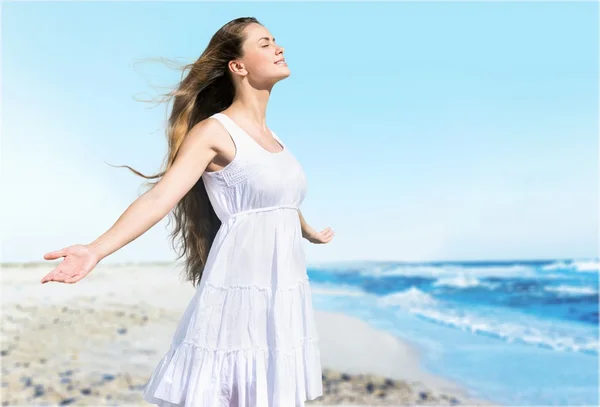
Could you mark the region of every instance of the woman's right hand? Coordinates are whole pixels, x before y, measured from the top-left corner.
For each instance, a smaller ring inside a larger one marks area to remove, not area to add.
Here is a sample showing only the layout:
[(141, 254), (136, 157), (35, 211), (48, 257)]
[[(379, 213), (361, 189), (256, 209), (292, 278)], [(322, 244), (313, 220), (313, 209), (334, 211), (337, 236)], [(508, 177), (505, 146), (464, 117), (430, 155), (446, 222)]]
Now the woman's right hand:
[(45, 276), (41, 280), (42, 284), (52, 281), (71, 284), (80, 280), (90, 273), (94, 269), (100, 260), (93, 249), (85, 245), (78, 244), (56, 251), (50, 252), (44, 255), (44, 259), (49, 260), (53, 260), (64, 257), (62, 262)]

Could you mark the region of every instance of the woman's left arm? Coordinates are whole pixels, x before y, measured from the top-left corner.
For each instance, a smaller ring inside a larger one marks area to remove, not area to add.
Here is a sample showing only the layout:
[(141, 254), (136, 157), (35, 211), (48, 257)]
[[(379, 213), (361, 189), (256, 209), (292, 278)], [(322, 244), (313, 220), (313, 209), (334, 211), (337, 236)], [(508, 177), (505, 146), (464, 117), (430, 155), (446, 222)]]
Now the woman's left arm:
[(332, 240), (334, 233), (330, 227), (326, 228), (320, 232), (318, 232), (307, 223), (302, 214), (300, 210), (298, 210), (299, 217), (301, 225), (302, 233), (302, 237), (308, 240), (309, 242), (317, 244), (322, 244), (327, 243)]

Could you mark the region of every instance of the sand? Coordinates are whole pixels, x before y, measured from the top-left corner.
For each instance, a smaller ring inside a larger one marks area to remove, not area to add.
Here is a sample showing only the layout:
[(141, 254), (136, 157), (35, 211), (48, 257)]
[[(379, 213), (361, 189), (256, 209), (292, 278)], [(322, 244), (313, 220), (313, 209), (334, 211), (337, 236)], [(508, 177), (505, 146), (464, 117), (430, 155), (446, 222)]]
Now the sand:
[[(36, 406), (49, 405), (119, 405), (151, 406), (142, 399), (141, 391), (154, 367), (168, 349), (176, 326), (195, 289), (190, 283), (181, 281), (180, 268), (170, 264), (99, 265), (89, 276), (75, 284), (39, 283), (40, 279), (52, 268), (52, 262), (37, 264), (4, 264), (0, 273), (2, 284), (2, 329), (1, 333), (2, 373), (2, 405)], [(365, 322), (345, 315), (316, 311), (322, 358), (324, 395), (306, 405), (389, 405), (487, 405), (491, 403), (470, 399), (467, 392), (449, 381), (429, 374), (420, 368), (418, 352), (413, 346), (389, 334), (372, 328)]]

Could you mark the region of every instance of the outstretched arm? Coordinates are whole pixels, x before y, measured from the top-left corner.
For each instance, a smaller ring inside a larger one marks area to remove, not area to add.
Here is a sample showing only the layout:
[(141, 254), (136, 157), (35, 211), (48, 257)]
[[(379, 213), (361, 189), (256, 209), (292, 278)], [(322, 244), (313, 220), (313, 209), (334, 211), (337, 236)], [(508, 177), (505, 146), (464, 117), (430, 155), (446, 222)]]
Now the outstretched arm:
[(319, 232), (318, 232), (307, 223), (302, 214), (300, 210), (298, 210), (301, 225), (302, 233), (302, 237), (306, 239), (312, 243), (319, 244), (328, 243), (332, 239), (334, 234), (333, 230), (329, 227)]
[(161, 220), (194, 185), (199, 179), (208, 165), (217, 153), (217, 145), (215, 141), (219, 135), (220, 127), (211, 120), (206, 120), (193, 127), (185, 138), (180, 148), (176, 159), (171, 167), (156, 185), (133, 202), (107, 231), (91, 243), (83, 245), (77, 244), (44, 255), (45, 260), (53, 260), (63, 257), (63, 261), (50, 272), (42, 278), (41, 283), (53, 282), (72, 283), (79, 281), (92, 271), (101, 260), (128, 244), (140, 236)]

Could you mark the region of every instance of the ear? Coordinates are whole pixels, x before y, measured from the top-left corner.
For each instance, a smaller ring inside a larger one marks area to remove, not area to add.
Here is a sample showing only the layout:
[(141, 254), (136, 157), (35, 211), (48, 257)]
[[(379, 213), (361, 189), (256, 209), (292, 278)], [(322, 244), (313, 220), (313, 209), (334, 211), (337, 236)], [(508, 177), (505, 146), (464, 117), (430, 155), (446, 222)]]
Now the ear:
[(246, 70), (244, 65), (242, 61), (237, 60), (233, 60), (228, 63), (228, 67), (233, 74), (243, 76), (247, 75), (247, 70)]

